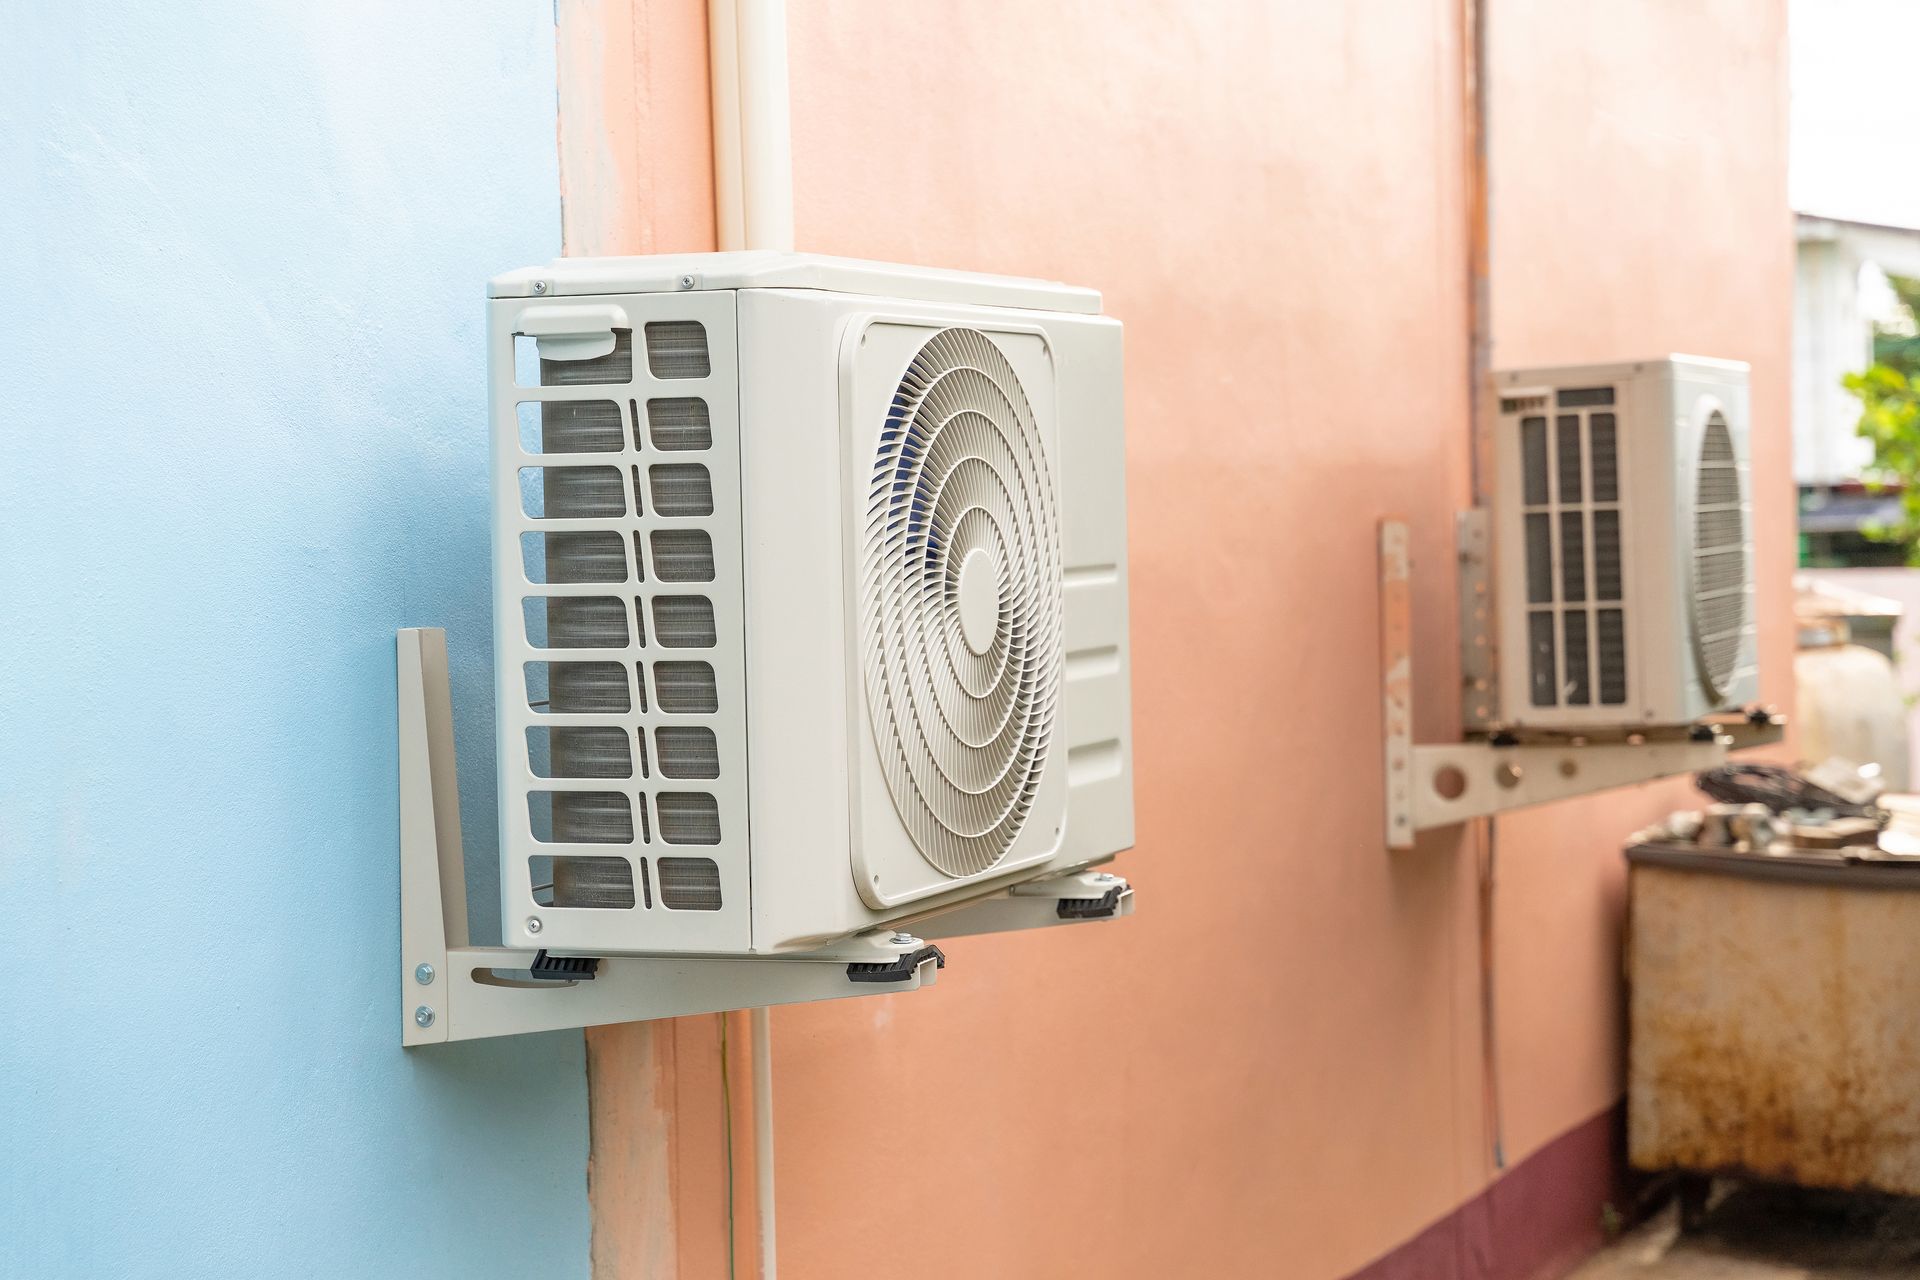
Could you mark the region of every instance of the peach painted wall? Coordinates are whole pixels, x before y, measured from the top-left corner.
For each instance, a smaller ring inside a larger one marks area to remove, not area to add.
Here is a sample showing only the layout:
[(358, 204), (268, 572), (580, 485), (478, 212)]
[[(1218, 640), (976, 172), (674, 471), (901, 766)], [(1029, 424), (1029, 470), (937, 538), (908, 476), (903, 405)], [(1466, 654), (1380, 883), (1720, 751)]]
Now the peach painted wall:
[[(781, 1275), (828, 1278), (902, 1266), (923, 1277), (1346, 1275), (1469, 1199), (1491, 1180), (1496, 1126), (1511, 1161), (1609, 1106), (1618, 1095), (1618, 838), (1685, 796), (1675, 783), (1556, 807), (1500, 823), (1494, 920), (1500, 1109), (1489, 1108), (1482, 1051), (1478, 829), (1439, 833), (1398, 858), (1381, 848), (1374, 527), (1390, 511), (1412, 520), (1421, 567), (1415, 594), (1422, 734), (1439, 737), (1455, 720), (1450, 522), (1468, 498), (1466, 203), (1460, 10), (1454, 0), (1359, 0), (1345, 4), (812, 0), (790, 4), (797, 240), (805, 250), (1054, 277), (1098, 286), (1126, 326), (1139, 847), (1118, 864), (1140, 887), (1140, 914), (1117, 926), (957, 941), (939, 987), (909, 996), (774, 1011)], [(1627, 1), (1604, 12), (1494, 0), (1494, 333), (1499, 360), (1605, 359), (1677, 348), (1754, 360), (1763, 553), (1779, 576), (1763, 598), (1771, 697), (1787, 699), (1785, 387), (1791, 252), (1784, 195), (1783, 20), (1777, 3)], [(572, 252), (706, 246), (711, 209), (686, 202), (686, 184), (709, 180), (698, 5), (562, 0), (561, 133)], [(601, 1277), (712, 1276), (725, 1258), (727, 1210), (716, 1019), (593, 1032), (595, 1263)], [(750, 1273), (746, 1116), (735, 1093), (735, 1188), (742, 1274)]]
[[(1647, 0), (1601, 6), (1536, 5), (1497, 0), (1490, 32), (1495, 267), (1492, 284), (1495, 362), (1511, 366), (1686, 351), (1750, 361), (1763, 698), (1790, 711), (1793, 644), (1790, 577), (1795, 560), (1795, 496), (1790, 469), (1791, 216), (1786, 201), (1785, 5), (1732, 0), (1676, 5)], [(1620, 1094), (1619, 929), (1625, 875), (1610, 839), (1569, 840), (1569, 832), (1625, 832), (1699, 799), (1683, 781), (1512, 816), (1498, 824), (1499, 1015), (1509, 1157), (1523, 1156)]]

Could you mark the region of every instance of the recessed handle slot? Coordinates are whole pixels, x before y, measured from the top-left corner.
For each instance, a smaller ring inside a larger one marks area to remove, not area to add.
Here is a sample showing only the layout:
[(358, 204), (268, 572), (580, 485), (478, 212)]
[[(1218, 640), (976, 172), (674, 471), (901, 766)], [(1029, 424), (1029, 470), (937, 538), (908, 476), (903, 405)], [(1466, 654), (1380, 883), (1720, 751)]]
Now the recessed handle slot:
[(616, 330), (631, 330), (632, 326), (623, 307), (603, 303), (581, 304), (547, 304), (528, 307), (520, 315), (517, 333), (536, 339), (540, 359), (559, 361), (574, 361), (598, 358), (614, 351)]

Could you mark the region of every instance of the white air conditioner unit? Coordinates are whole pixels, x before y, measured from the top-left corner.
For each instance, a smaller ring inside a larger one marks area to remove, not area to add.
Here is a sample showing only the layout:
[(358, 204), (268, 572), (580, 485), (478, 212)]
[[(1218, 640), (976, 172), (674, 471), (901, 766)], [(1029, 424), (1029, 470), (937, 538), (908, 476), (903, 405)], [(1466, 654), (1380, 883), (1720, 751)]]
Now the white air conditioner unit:
[(1753, 702), (1757, 696), (1753, 560), (1749, 478), (1747, 365), (1679, 355), (1633, 363), (1497, 373), (1492, 514), (1497, 614), (1499, 724), (1578, 732), (1606, 726), (1682, 725)]
[(1041, 282), (788, 254), (566, 259), (499, 277), (490, 287), (498, 754), (504, 935), (508, 944), (590, 955), (798, 953), (1107, 860), (1133, 840), (1120, 330), (1092, 292)]

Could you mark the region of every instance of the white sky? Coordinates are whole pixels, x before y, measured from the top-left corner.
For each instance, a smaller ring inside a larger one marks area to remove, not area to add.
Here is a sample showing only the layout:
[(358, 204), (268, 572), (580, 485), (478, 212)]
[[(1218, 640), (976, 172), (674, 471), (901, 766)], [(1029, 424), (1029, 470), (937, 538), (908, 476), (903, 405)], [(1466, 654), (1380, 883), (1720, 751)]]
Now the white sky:
[(1920, 51), (1920, 0), (1790, 0), (1790, 200), (1795, 211), (1881, 225), (1920, 228), (1920, 76), (1909, 80), (1904, 73)]

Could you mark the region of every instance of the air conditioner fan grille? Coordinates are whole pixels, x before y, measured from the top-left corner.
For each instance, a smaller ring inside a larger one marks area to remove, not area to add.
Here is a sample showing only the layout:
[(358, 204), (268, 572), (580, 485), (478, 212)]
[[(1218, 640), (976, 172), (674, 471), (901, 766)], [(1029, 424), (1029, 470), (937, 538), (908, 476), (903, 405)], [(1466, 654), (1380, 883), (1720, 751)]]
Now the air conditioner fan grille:
[(1063, 601), (1061, 536), (1053, 472), (1040, 428), (1013, 366), (992, 340), (977, 330), (950, 327), (930, 337), (910, 362), (882, 426), (873, 470), (863, 556), (863, 652), (869, 717), (893, 803), (919, 852), (940, 872), (956, 877), (980, 874), (1003, 860), (1024, 826), (1038, 790), (1057, 716), (1062, 675)]

